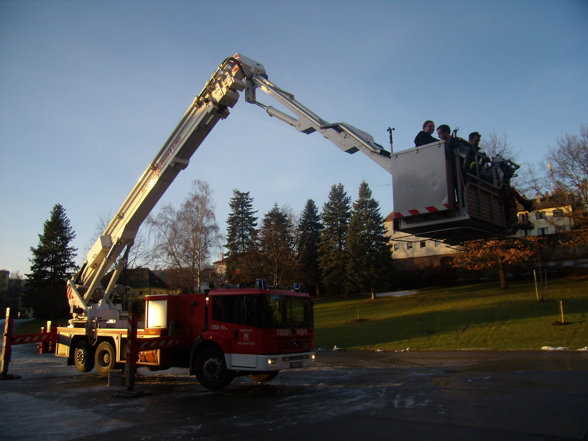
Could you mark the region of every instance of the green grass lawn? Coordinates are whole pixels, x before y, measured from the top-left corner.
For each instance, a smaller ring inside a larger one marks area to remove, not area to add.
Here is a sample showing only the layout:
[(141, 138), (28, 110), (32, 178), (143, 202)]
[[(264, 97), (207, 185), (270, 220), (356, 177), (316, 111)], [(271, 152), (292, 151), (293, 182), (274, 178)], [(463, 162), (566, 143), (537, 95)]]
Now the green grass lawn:
[[(46, 327), (47, 323), (47, 320), (37, 319), (33, 319), (27, 321), (19, 326), (15, 333), (17, 335), (31, 334), (35, 333), (39, 333), (41, 327)], [(52, 328), (59, 326), (57, 325), (67, 326), (69, 318), (64, 318), (52, 322)]]
[[(337, 296), (315, 298), (315, 308), (316, 348), (332, 349), (335, 345), (344, 349), (427, 350), (477, 349), (508, 350), (539, 349), (543, 346), (581, 348), (588, 346), (588, 277), (557, 280), (549, 282), (549, 299), (537, 302), (534, 284), (527, 282), (512, 282), (509, 290), (500, 290), (498, 283), (492, 283), (455, 287), (438, 287), (420, 290), (417, 294), (404, 297), (385, 297), (372, 300), (367, 296), (346, 298)], [(17, 334), (36, 333), (47, 322), (40, 320), (31, 320), (18, 329)], [(566, 325), (559, 325), (559, 300), (563, 301)], [(66, 324), (67, 318), (54, 322)]]
[[(368, 297), (320, 297), (315, 299), (316, 348), (331, 349), (336, 345), (344, 349), (427, 350), (477, 349), (508, 350), (539, 349), (543, 346), (581, 348), (588, 346), (588, 277), (551, 281), (548, 288), (549, 298), (538, 303), (534, 284), (527, 282), (512, 282), (510, 289), (500, 290), (498, 283), (492, 283), (455, 287), (438, 287), (420, 290), (416, 294), (404, 297), (384, 297), (372, 300)], [(559, 300), (563, 301), (566, 325), (559, 325)]]

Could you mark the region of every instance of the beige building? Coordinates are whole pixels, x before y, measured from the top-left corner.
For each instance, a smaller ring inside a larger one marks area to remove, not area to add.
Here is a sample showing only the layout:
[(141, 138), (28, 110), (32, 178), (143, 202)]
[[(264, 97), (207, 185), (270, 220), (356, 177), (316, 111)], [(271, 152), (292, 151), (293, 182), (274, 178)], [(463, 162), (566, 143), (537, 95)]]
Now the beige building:
[[(528, 215), (528, 220), (533, 224), (534, 229), (526, 231), (521, 231), (517, 232), (517, 236), (521, 237), (536, 236), (543, 236), (566, 232), (571, 230), (573, 226), (573, 220), (571, 215), (575, 207), (572, 195), (549, 196), (547, 193), (544, 197), (537, 195), (535, 204), (536, 204), (535, 210), (529, 213), (521, 211), (518, 214), (519, 220), (524, 220)], [(518, 208), (522, 210), (522, 206)]]
[(438, 268), (442, 266), (444, 261), (451, 259), (451, 255), (459, 250), (454, 246), (450, 246), (439, 241), (416, 236), (400, 232), (395, 232), (393, 228), (394, 212), (392, 212), (384, 219), (384, 224), (387, 230), (387, 234), (392, 240), (392, 250), (396, 268), (403, 270), (425, 270)]
[(224, 258), (224, 254), (220, 252), (218, 261), (213, 262), (214, 270), (210, 274), (210, 280), (213, 280), (217, 284), (225, 284), (226, 266), (226, 262)]

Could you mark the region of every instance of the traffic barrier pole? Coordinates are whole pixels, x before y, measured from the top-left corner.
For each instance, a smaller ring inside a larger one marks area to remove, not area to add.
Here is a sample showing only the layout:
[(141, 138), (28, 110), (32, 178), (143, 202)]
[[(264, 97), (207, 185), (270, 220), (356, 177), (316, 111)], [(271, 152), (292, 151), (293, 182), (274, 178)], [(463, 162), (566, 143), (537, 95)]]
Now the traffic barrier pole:
[(128, 307), (127, 345), (126, 345), (125, 384), (128, 391), (133, 391), (135, 383), (135, 377), (137, 369), (138, 348), (137, 347), (137, 332), (139, 313), (139, 305), (135, 302), (129, 302)]
[(3, 342), (2, 351), (0, 359), (0, 376), (4, 378), (7, 376), (8, 369), (11, 358), (11, 353), (12, 337), (14, 316), (11, 312), (11, 308), (6, 308), (6, 316), (4, 329), (3, 336)]
[[(55, 345), (54, 343), (56, 340), (48, 336), (47, 338), (43, 338), (41, 343), (39, 345), (39, 354), (48, 353), (55, 353)], [(54, 334), (52, 327), (52, 321), (46, 321), (46, 327), (41, 327), (41, 334)]]
[(142, 391), (137, 392), (133, 391), (135, 383), (135, 377), (137, 369), (138, 351), (137, 331), (140, 312), (140, 305), (135, 302), (128, 302), (127, 340), (125, 356), (125, 383), (127, 391), (113, 394), (114, 397), (125, 398), (136, 398), (151, 395), (151, 393)]
[[(55, 347), (54, 340), (49, 340), (46, 347), (46, 352), (51, 353), (55, 353)], [(51, 333), (53, 332), (52, 321), (47, 321), (46, 332)]]
[[(39, 352), (39, 354), (43, 354), (43, 353), (47, 352), (47, 344), (43, 339), (38, 346)], [(45, 327), (41, 327), (40, 330), (40, 334), (44, 334), (46, 333), (46, 329)]]
[(3, 336), (2, 352), (0, 356), (0, 380), (21, 379), (19, 375), (8, 374), (8, 370), (11, 359), (11, 353), (13, 342), (14, 318), (14, 314), (12, 313), (10, 308), (6, 308), (6, 317)]

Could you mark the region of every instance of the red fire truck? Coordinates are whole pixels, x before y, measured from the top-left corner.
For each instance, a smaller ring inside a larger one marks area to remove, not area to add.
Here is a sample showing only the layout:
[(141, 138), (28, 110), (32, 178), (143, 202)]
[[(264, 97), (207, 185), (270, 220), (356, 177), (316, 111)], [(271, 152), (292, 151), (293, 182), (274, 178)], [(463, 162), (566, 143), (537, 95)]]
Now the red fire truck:
[[(153, 370), (159, 370), (171, 367), (186, 367), (205, 388), (220, 389), (229, 384), (235, 376), (246, 375), (258, 382), (268, 381), (274, 378), (280, 370), (307, 367), (313, 365), (315, 359), (312, 302), (307, 294), (295, 292), (263, 289), (223, 289), (211, 290), (208, 294), (166, 295), (146, 296), (145, 321), (139, 324), (138, 337), (139, 356), (137, 364)], [(88, 327), (57, 327), (56, 356), (67, 357), (69, 364), (74, 364), (80, 372), (87, 372), (95, 367), (98, 372), (105, 375), (125, 362), (127, 329), (113, 320), (102, 321), (98, 318), (99, 326), (91, 327), (91, 332), (87, 332)]]

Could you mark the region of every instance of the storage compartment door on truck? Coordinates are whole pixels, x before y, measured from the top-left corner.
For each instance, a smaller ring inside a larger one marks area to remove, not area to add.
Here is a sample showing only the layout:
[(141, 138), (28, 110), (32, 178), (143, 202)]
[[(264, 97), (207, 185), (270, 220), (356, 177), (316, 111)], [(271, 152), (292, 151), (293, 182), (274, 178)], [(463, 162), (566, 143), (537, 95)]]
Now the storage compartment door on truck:
[(231, 369), (253, 369), (257, 367), (257, 346), (256, 312), (259, 296), (253, 295), (228, 295), (215, 295), (212, 299), (212, 317), (210, 331), (227, 337), (231, 347), (224, 348)]

